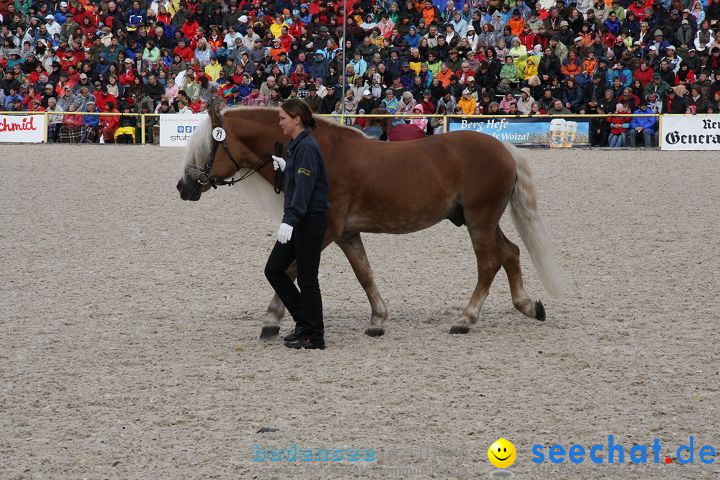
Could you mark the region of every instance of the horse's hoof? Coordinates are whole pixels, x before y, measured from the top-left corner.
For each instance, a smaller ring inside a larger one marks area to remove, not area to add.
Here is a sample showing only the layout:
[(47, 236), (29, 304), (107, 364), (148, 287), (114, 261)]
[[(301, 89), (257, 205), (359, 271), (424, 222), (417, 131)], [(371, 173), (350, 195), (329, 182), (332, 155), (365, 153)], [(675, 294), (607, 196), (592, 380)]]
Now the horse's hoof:
[(365, 332), (365, 334), (371, 337), (379, 337), (384, 335), (384, 328), (380, 327), (368, 327)]
[(545, 321), (546, 319), (546, 312), (544, 307), (541, 301), (536, 301), (536, 311), (535, 318), (540, 321)]
[(465, 334), (469, 333), (469, 327), (465, 326), (459, 326), (455, 325), (453, 326), (452, 326), (449, 333), (452, 334)]
[(260, 339), (266, 340), (271, 339), (276, 336), (279, 335), (280, 327), (278, 326), (267, 326), (262, 328), (260, 336)]

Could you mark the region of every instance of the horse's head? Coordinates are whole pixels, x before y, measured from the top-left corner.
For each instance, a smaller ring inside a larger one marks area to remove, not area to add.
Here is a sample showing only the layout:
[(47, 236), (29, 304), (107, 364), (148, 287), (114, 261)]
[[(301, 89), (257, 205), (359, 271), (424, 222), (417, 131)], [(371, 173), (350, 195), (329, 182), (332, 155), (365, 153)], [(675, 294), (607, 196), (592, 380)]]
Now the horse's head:
[(223, 125), (223, 115), (212, 104), (208, 108), (208, 118), (203, 120), (193, 134), (185, 150), (182, 175), (177, 184), (177, 188), (183, 200), (198, 201), (202, 193), (219, 184), (224, 184), (226, 179), (233, 177), (239, 170), (256, 168), (257, 157), (247, 150), (246, 146)]

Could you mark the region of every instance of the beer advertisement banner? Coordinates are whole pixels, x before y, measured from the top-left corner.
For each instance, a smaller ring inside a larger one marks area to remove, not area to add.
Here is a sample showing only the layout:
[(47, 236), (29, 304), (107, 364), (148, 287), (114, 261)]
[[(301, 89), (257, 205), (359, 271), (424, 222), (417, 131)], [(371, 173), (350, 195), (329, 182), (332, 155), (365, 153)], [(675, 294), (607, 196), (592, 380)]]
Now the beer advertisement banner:
[(493, 136), (499, 140), (509, 142), (516, 145), (524, 145), (531, 146), (546, 145), (552, 148), (569, 148), (575, 146), (589, 146), (589, 118), (579, 118), (567, 119), (546, 117), (508, 118), (504, 117), (488, 118), (448, 118), (448, 131), (472, 130)]
[(692, 150), (720, 150), (720, 115), (663, 115), (660, 135), (661, 150), (687, 151)]
[(0, 143), (42, 143), (44, 140), (46, 126), (44, 115), (0, 115)]
[(201, 121), (206, 118), (206, 114), (161, 114), (159, 122), (160, 132), (160, 146), (166, 147), (182, 147), (186, 146), (193, 133), (197, 128)]

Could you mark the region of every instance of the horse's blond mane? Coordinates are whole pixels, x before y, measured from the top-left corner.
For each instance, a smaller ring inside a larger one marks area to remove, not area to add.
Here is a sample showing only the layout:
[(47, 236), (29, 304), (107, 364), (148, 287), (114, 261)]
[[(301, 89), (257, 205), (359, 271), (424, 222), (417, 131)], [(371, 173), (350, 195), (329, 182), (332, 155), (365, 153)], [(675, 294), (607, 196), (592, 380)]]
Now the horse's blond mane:
[(208, 116), (206, 115), (193, 133), (185, 149), (182, 164), (182, 174), (184, 174), (187, 166), (194, 166), (202, 168), (202, 164), (197, 163), (198, 159), (206, 159), (211, 150), (211, 123)]

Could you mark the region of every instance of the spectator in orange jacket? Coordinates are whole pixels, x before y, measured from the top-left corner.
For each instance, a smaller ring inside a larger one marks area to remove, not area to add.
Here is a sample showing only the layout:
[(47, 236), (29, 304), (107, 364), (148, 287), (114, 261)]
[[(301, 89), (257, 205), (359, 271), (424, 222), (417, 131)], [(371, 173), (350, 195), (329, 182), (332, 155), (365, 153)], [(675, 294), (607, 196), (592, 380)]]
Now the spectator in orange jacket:
[(273, 40), (273, 44), (271, 48), (270, 49), (270, 54), (273, 59), (277, 62), (279, 58), (280, 53), (284, 52), (287, 53), (287, 49), (286, 51), (282, 46), (281, 40), (280, 38), (276, 38), (274, 39)]
[(570, 50), (567, 58), (563, 61), (561, 69), (561, 73), (566, 77), (574, 77), (582, 73), (583, 67), (574, 50)]
[(448, 68), (447, 64), (443, 62), (441, 65), (440, 70), (436, 76), (440, 81), (445, 89), (449, 86), (451, 82), (451, 78), (454, 74), (454, 72)]
[(442, 23), (441, 15), (439, 9), (433, 6), (431, 0), (425, 0), (421, 13), (426, 25), (430, 25), (434, 22)]
[(588, 78), (592, 78), (596, 69), (597, 69), (598, 63), (597, 59), (596, 59), (593, 51), (589, 51), (586, 58), (583, 62), (583, 70)]
[(520, 36), (523, 32), (525, 22), (518, 9), (517, 8), (513, 10), (511, 18), (508, 20), (507, 25), (510, 27), (512, 35), (516, 36)]

